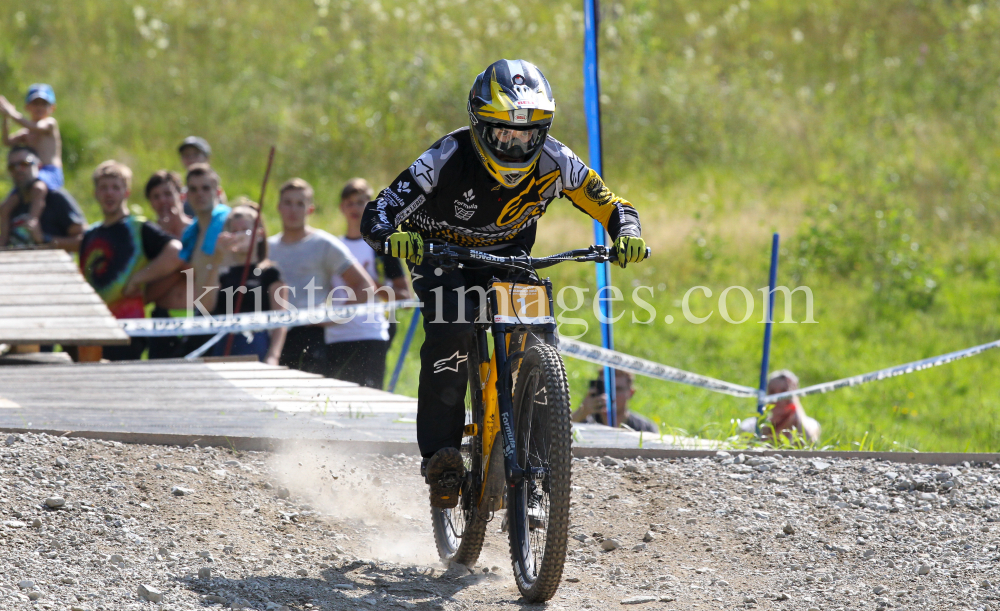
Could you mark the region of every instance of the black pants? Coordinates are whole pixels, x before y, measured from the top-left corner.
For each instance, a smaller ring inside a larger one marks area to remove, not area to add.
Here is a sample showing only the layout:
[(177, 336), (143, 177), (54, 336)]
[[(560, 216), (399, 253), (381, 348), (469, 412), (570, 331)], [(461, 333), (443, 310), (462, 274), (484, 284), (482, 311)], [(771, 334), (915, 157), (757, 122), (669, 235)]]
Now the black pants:
[(280, 365), (306, 372), (318, 374), (327, 377), (334, 377), (331, 370), (324, 335), (324, 329), (320, 326), (301, 326), (289, 328), (286, 339), (279, 361)]
[(328, 360), (331, 372), (333, 378), (356, 383), (360, 385), (381, 390), (384, 384), (386, 358), (390, 342), (379, 340), (359, 340), (357, 341), (336, 342), (327, 345)]
[(425, 338), (420, 352), (421, 366), (419, 378), (417, 426), (418, 445), (423, 457), (428, 457), (444, 447), (460, 447), (465, 423), (465, 401), (468, 385), (468, 364), (477, 360), (472, 353), (474, 328), (473, 323), (479, 314), (482, 293), (473, 290), (455, 291), (457, 289), (486, 288), (491, 277), (505, 278), (504, 270), (492, 269), (459, 269), (436, 276), (432, 265), (422, 264), (413, 268), (413, 288), (423, 305), (421, 309)]

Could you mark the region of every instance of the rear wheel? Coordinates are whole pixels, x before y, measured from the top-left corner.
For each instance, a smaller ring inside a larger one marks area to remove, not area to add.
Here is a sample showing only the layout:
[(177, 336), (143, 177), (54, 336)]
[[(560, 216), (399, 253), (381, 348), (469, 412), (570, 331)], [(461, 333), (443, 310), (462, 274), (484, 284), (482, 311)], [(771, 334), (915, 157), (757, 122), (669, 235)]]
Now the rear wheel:
[(567, 548), (569, 517), (571, 466), (570, 398), (564, 365), (555, 347), (540, 343), (526, 350), (519, 370), (514, 399), (516, 451), (517, 464), (522, 470), (542, 469), (545, 475), (540, 478), (525, 478), (509, 491), (507, 515), (513, 571), (518, 588), (527, 601), (536, 602), (549, 600), (555, 593), (561, 579)]
[[(469, 390), (466, 401), (466, 425), (476, 423), (477, 435), (464, 437), (460, 450), (467, 473), (466, 482), (461, 486), (459, 504), (452, 509), (431, 508), (432, 522), (437, 550), (442, 561), (446, 563), (457, 563), (471, 567), (476, 563), (481, 552), (487, 528), (487, 521), (478, 517), (477, 506), (481, 488), (483, 471), (482, 456), (483, 412), (477, 362), (469, 363)], [(473, 349), (472, 354), (478, 354)]]

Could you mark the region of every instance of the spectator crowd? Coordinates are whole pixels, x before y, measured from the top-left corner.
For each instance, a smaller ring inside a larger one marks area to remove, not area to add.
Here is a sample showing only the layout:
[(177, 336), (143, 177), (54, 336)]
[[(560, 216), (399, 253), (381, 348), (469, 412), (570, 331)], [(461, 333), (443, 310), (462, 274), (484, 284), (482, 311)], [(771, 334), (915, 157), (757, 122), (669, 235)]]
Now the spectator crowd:
[[(117, 318), (143, 318), (151, 307), (151, 317), (226, 316), (240, 312), (317, 308), (328, 302), (339, 305), (364, 302), (370, 294), (385, 299), (406, 299), (411, 291), (400, 261), (375, 253), (360, 237), (360, 217), (374, 190), (360, 177), (348, 181), (342, 190), (340, 208), (346, 220), (347, 234), (339, 237), (310, 225), (309, 218), (316, 210), (316, 195), (311, 184), (299, 177), (287, 179), (279, 188), (280, 231), (270, 237), (257, 203), (242, 197), (230, 202), (211, 163), (212, 148), (204, 138), (187, 136), (177, 149), (184, 174), (161, 168), (146, 179), (143, 193), (156, 217), (155, 223), (131, 212), (133, 170), (121, 162), (107, 159), (92, 174), (94, 196), (103, 218), (89, 225), (77, 201), (65, 190), (55, 93), (48, 84), (34, 84), (28, 89), (24, 113), (0, 95), (0, 125), (13, 187), (0, 203), (0, 248), (56, 248), (79, 253), (80, 271)], [(394, 330), (384, 313), (321, 324), (235, 334), (214, 344), (206, 355), (254, 355), (260, 360), (382, 389), (388, 347)], [(179, 358), (203, 346), (212, 336), (133, 338), (129, 345), (105, 347), (103, 357), (109, 360)]]

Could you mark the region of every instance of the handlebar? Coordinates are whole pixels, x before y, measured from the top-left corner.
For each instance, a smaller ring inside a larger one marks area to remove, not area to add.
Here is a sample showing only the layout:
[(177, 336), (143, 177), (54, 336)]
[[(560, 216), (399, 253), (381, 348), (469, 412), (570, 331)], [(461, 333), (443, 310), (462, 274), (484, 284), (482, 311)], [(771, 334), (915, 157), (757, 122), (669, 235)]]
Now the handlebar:
[[(527, 255), (519, 255), (503, 257), (480, 251), (448, 244), (425, 244), (424, 255), (441, 263), (442, 267), (449, 268), (461, 267), (460, 261), (468, 261), (521, 270), (528, 269), (541, 269), (565, 262), (590, 262), (601, 263), (618, 261), (616, 248), (603, 245), (592, 245), (586, 248), (573, 250), (538, 258)], [(650, 258), (651, 250), (648, 246), (645, 250), (646, 258)], [(389, 242), (385, 243), (385, 251), (389, 252)]]

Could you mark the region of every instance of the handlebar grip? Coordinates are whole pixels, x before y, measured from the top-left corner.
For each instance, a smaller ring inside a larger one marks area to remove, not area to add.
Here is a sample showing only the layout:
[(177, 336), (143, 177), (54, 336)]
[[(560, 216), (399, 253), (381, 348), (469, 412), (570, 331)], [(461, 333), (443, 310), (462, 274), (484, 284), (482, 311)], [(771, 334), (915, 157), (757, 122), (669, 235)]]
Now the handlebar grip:
[[(617, 251), (613, 246), (608, 251), (613, 260), (617, 260)], [(645, 258), (649, 258), (651, 255), (651, 248), (647, 246), (645, 249)]]

